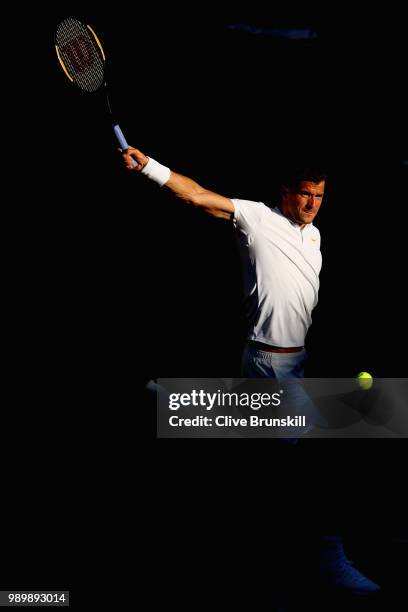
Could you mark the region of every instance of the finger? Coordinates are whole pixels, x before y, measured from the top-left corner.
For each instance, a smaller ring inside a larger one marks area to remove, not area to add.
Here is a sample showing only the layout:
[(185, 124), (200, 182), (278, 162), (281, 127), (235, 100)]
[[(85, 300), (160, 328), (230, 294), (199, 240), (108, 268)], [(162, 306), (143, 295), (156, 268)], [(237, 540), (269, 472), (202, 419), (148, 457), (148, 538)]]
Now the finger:
[(126, 164), (126, 168), (130, 170), (138, 169), (140, 165), (138, 161), (137, 160), (133, 160), (133, 158), (129, 156), (127, 159)]

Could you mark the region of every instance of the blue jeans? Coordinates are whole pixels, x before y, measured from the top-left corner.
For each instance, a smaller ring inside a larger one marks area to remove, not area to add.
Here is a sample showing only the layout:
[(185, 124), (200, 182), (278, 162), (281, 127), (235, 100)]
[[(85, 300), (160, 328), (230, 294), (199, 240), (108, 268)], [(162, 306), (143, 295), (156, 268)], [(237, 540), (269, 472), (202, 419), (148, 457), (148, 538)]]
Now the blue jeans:
[(306, 427), (291, 427), (286, 432), (290, 437), (302, 435), (314, 429), (315, 425), (324, 426), (325, 421), (308, 395), (301, 384), (301, 380), (304, 376), (304, 365), (307, 355), (305, 349), (294, 353), (280, 353), (264, 351), (247, 342), (242, 359), (242, 375), (247, 378), (270, 378), (277, 379), (282, 391), (282, 409), (285, 415), (293, 417), (300, 415), (306, 417)]

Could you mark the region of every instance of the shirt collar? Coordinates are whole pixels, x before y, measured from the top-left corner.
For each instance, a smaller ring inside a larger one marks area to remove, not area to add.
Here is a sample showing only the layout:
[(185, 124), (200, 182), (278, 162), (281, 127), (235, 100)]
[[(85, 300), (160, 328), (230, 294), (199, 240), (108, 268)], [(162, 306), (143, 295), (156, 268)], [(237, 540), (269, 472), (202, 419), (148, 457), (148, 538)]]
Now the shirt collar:
[(303, 230), (300, 227), (297, 223), (284, 215), (278, 206), (275, 206), (273, 210), (275, 210), (278, 214), (284, 218), (289, 222), (291, 226), (300, 231), (308, 230), (309, 226), (313, 226), (313, 223), (305, 224)]

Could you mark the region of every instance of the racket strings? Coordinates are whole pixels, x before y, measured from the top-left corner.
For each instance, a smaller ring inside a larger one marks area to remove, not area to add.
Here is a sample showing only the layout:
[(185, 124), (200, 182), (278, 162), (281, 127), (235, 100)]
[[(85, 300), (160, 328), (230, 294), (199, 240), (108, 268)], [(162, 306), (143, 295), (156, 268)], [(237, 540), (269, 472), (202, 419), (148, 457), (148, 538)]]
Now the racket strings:
[(69, 74), (80, 88), (88, 92), (97, 91), (104, 81), (104, 63), (102, 59), (96, 42), (86, 27), (76, 19), (69, 18), (61, 22), (56, 33), (56, 41), (61, 58)]

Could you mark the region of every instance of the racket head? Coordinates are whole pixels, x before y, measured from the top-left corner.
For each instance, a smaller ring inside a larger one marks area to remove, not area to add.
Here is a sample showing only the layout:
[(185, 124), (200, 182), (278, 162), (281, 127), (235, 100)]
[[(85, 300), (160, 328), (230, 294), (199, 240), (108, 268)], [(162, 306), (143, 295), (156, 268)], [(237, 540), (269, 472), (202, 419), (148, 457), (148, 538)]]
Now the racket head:
[(68, 17), (62, 21), (58, 26), (55, 35), (55, 46), (58, 59), (60, 65), (67, 78), (82, 90), (89, 93), (94, 92), (101, 88), (105, 81), (105, 55), (100, 41), (92, 27), (83, 23), (79, 20), (73, 17)]

